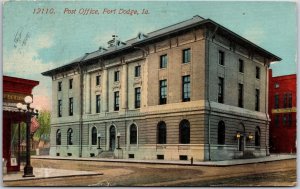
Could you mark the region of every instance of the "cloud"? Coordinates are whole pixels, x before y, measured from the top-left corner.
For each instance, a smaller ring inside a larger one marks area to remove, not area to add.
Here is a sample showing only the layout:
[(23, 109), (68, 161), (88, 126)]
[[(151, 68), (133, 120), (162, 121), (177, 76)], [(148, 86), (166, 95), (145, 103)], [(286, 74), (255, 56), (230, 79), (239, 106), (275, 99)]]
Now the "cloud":
[(44, 63), (40, 57), (39, 58), (38, 51), (35, 49), (29, 48), (24, 51), (26, 52), (19, 51), (18, 49), (14, 49), (8, 52), (4, 52), (4, 56), (3, 59), (4, 63), (3, 68), (4, 74), (7, 73), (11, 73), (15, 74), (19, 76), (23, 76), (30, 75), (34, 72), (35, 73), (40, 73), (46, 70), (50, 69), (54, 66), (53, 63)]
[[(32, 93), (33, 95), (33, 106), (37, 108), (38, 107), (42, 110), (50, 110), (50, 112), (52, 108), (52, 104), (51, 97), (52, 99), (51, 93), (48, 92), (51, 91), (51, 88), (46, 87), (46, 85), (42, 82), (40, 82), (40, 84), (34, 88)], [(50, 82), (51, 84), (51, 81)]]
[(38, 36), (35, 42), (36, 44), (33, 45), (37, 47), (40, 48), (48, 48), (52, 47), (54, 43), (53, 36), (52, 34), (43, 34), (39, 36)]
[(254, 43), (259, 45), (260, 43), (261, 45), (266, 36), (266, 32), (263, 29), (263, 27), (255, 26), (252, 27), (245, 32), (244, 32), (243, 36), (247, 39)]
[(108, 45), (107, 42), (112, 39), (112, 35), (119, 35), (115, 33), (117, 32), (111, 31), (109, 32), (101, 33), (100, 35), (96, 35), (93, 40), (94, 44), (98, 47), (103, 46), (101, 47), (107, 48)]
[(51, 48), (54, 44), (53, 35), (44, 34), (39, 36), (38, 36), (32, 40), (29, 38), (26, 43), (27, 44), (21, 43), (16, 44), (14, 48), (9, 50), (7, 49), (3, 49), (3, 74), (11, 76), (40, 81), (40, 84), (34, 88), (33, 92), (35, 101), (34, 102), (35, 105), (39, 105), (43, 109), (51, 110), (51, 79), (45, 77), (41, 75), (41, 73), (50, 69), (54, 68), (57, 63), (51, 62), (45, 62), (39, 55), (39, 51), (42, 49)]

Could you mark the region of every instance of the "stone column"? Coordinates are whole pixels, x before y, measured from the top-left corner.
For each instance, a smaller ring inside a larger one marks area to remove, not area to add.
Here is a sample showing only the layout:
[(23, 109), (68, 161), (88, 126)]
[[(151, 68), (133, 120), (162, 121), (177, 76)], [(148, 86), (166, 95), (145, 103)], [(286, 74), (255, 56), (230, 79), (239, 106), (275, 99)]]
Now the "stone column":
[(141, 88), (141, 110), (144, 110), (142, 109), (147, 108), (148, 104), (147, 100), (148, 98), (148, 85), (151, 85), (148, 82), (148, 59), (147, 56), (142, 65), (141, 79), (142, 81)]
[(109, 91), (108, 82), (108, 72), (107, 68), (104, 68), (102, 78), (101, 89), (102, 87), (101, 98), (101, 102), (102, 112), (107, 112), (108, 110), (108, 89)]
[(128, 81), (128, 68), (126, 63), (122, 65), (122, 70), (121, 77), (122, 75), (121, 82), (121, 109), (122, 111), (126, 111), (127, 108), (128, 110), (128, 91), (127, 87)]
[(86, 87), (85, 90), (86, 88), (85, 93), (85, 113), (87, 114), (91, 114), (91, 78), (89, 73), (86, 73), (85, 76), (85, 83)]

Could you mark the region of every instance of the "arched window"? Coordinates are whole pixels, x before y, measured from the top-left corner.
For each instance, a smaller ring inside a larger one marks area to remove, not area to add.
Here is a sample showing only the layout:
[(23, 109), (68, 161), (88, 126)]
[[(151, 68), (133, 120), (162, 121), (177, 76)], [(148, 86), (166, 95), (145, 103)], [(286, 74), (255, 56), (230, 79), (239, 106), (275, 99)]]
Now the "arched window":
[(97, 131), (96, 127), (94, 127), (92, 128), (91, 137), (91, 141), (92, 145), (96, 145), (97, 143)]
[(61, 145), (61, 132), (59, 128), (56, 133), (56, 145)]
[(166, 144), (167, 140), (167, 133), (166, 126), (165, 122), (161, 121), (157, 126), (157, 143), (160, 144)]
[(73, 133), (73, 131), (70, 127), (67, 132), (67, 145), (73, 145), (72, 137)]
[(255, 134), (255, 146), (260, 146), (260, 128), (258, 127), (256, 127)]
[(179, 139), (181, 140), (179, 140), (181, 144), (189, 144), (190, 142), (190, 125), (189, 121), (185, 120), (182, 120), (179, 127)]
[(218, 144), (225, 144), (225, 123), (222, 121), (221, 120), (218, 124)]
[(137, 144), (137, 128), (135, 124), (132, 124), (130, 127), (130, 144)]

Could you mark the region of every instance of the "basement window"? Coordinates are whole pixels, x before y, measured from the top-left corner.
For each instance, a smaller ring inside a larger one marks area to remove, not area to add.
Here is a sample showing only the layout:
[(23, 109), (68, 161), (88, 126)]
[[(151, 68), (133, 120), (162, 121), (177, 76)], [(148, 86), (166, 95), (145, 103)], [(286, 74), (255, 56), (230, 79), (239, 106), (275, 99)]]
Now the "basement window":
[(67, 153), (67, 156), (72, 156), (72, 153)]
[(164, 155), (157, 155), (157, 159), (162, 160), (164, 160)]
[(179, 158), (181, 160), (188, 160), (188, 156), (186, 155), (180, 155)]
[(134, 154), (129, 154), (129, 156), (128, 154), (129, 158), (134, 158)]

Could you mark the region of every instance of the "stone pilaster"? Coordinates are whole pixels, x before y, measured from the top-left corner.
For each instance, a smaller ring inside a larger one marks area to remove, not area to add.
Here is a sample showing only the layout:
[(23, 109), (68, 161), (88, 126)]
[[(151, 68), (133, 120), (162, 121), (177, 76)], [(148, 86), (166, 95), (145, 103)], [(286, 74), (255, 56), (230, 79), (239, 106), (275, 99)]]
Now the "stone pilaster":
[(85, 112), (86, 114), (90, 114), (91, 112), (91, 78), (89, 73), (86, 73), (85, 76), (85, 86), (86, 84), (85, 91)]
[(122, 75), (121, 82), (121, 111), (126, 111), (128, 108), (128, 85), (127, 87), (128, 83), (128, 69), (127, 64), (123, 64), (122, 69), (121, 77)]
[(108, 93), (109, 89), (108, 84), (108, 72), (107, 68), (104, 68), (103, 73), (102, 82), (101, 86), (102, 84), (102, 95), (101, 102), (102, 112), (107, 112), (108, 110)]

